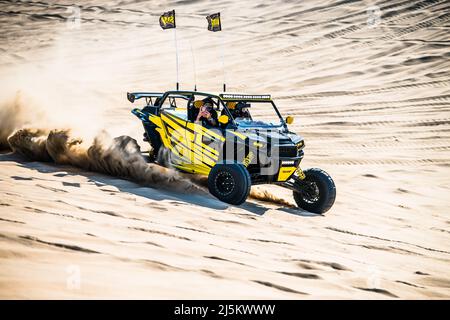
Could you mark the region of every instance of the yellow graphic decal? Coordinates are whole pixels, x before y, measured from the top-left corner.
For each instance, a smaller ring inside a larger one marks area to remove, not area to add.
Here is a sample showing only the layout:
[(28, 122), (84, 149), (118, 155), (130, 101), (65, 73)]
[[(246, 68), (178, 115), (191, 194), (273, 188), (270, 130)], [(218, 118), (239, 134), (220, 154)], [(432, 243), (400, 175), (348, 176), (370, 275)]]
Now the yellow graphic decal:
[(251, 150), (246, 157), (245, 157), (243, 161), (243, 164), (246, 168), (250, 164), (254, 157), (254, 154)]
[(160, 127), (162, 126), (161, 119), (160, 117), (154, 115), (150, 115), (149, 118), (149, 120), (155, 124), (156, 126)]
[(184, 164), (180, 165), (175, 165), (173, 166), (184, 171), (194, 173), (206, 175), (208, 175), (211, 169), (212, 168), (210, 168), (206, 166), (201, 166), (189, 164)]
[(295, 167), (280, 167), (280, 169), (278, 175), (277, 181), (285, 181), (294, 173), (297, 168)]

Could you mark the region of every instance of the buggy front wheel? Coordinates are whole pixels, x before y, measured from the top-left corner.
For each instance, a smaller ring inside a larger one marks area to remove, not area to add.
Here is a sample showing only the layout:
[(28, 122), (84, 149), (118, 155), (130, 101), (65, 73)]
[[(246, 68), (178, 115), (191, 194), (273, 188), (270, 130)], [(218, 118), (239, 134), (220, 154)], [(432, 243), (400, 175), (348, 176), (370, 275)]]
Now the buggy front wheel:
[(293, 193), (293, 197), (299, 208), (315, 213), (322, 214), (328, 211), (333, 206), (336, 196), (336, 188), (333, 180), (330, 175), (321, 169), (315, 168), (304, 170), (305, 179), (295, 181), (296, 189)]

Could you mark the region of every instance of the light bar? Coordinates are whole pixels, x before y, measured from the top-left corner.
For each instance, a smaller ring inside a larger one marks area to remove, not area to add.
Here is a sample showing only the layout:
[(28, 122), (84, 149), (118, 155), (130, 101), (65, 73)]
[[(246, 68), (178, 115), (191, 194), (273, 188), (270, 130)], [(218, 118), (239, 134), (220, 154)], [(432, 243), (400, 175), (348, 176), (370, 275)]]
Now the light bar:
[(220, 94), (221, 98), (227, 100), (270, 100), (272, 96), (268, 95), (252, 95), (234, 94)]

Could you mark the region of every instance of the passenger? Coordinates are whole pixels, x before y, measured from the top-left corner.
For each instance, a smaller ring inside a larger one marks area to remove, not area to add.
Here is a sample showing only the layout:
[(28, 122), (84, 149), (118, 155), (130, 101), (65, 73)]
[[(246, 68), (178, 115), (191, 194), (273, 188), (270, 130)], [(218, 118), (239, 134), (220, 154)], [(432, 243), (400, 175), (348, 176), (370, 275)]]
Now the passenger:
[(213, 108), (213, 103), (212, 99), (209, 97), (203, 100), (203, 106), (200, 107), (200, 110), (197, 116), (196, 121), (197, 122), (201, 121), (203, 126), (207, 126), (208, 127), (213, 126), (217, 126), (218, 122), (217, 121), (217, 113)]

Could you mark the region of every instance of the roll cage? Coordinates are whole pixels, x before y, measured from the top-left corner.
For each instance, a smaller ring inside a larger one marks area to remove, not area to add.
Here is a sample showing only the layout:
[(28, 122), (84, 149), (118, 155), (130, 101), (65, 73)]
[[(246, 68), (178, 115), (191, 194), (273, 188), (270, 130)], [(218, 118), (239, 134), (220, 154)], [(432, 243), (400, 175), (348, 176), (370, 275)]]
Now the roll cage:
[[(270, 102), (275, 110), (280, 120), (283, 127), (287, 130), (287, 125), (281, 114), (272, 99), (270, 95), (256, 95), (234, 94), (228, 94), (224, 93), (220, 94), (214, 94), (196, 91), (175, 91), (160, 92), (145, 92), (127, 93), (128, 100), (133, 103), (137, 99), (145, 98), (147, 105), (151, 105), (154, 107), (160, 108), (166, 101), (168, 99), (182, 98), (188, 100), (188, 107), (192, 103), (195, 96), (212, 97), (215, 108), (219, 109), (219, 103), (221, 104), (223, 109), (229, 118), (231, 126), (236, 129), (238, 127), (230, 111), (227, 106), (227, 102), (237, 102), (241, 101), (248, 102)], [(170, 106), (174, 104), (169, 100)]]

